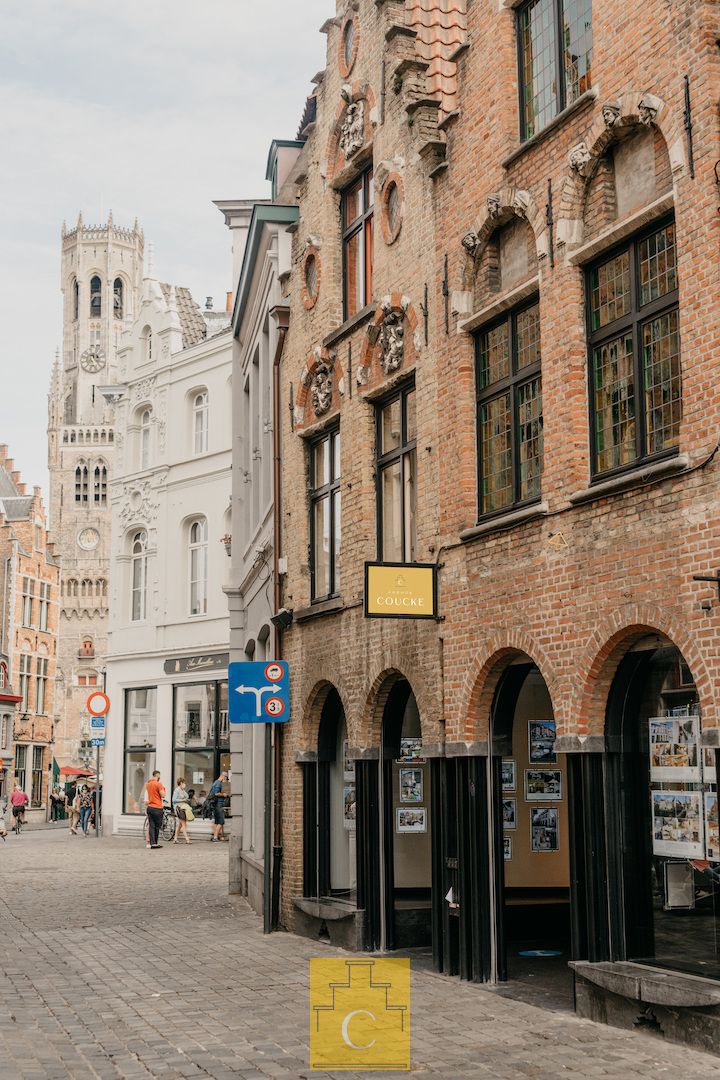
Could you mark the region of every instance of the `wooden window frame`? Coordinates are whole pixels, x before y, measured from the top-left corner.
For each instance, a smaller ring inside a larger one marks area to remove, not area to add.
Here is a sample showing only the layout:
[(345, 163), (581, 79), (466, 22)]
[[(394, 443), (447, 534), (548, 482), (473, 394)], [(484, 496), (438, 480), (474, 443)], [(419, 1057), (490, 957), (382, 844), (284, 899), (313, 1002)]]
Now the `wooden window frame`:
[[(340, 205), (340, 215), (342, 242), (343, 315), (345, 320), (353, 317), (371, 302), (372, 295), (374, 219), (374, 192), (372, 204), (369, 202), (370, 194), (370, 184), (373, 179), (373, 166), (370, 162), (341, 192)], [(347, 252), (350, 241), (358, 234), (362, 237), (361, 247), (362, 263), (361, 273), (362, 285), (361, 301), (356, 311), (350, 312), (347, 291)], [(356, 187), (361, 180), (362, 206), (360, 215), (349, 225), (345, 226), (345, 216), (346, 200), (350, 191)]]
[[(383, 540), (384, 534), (382, 484), (382, 473), (398, 461), (402, 461), (402, 475), (401, 496), (404, 491), (405, 477), (405, 459), (415, 450), (416, 517), (417, 521), (417, 493), (418, 475), (417, 438), (408, 440), (407, 435), (407, 397), (416, 390), (414, 378), (376, 402), (375, 407), (376, 448), (375, 457), (376, 499), (377, 543), (378, 561), (383, 561)], [(385, 453), (380, 453), (382, 442), (382, 415), (384, 409), (398, 399), (401, 399), (401, 445)], [(407, 562), (404, 557), (407, 549), (407, 525), (404, 500), (403, 501), (401, 518), (402, 526), (402, 542), (403, 558), (400, 563)], [(415, 557), (412, 561), (417, 562), (417, 530), (416, 528), (415, 547)]]
[[(643, 241), (671, 225), (676, 226), (675, 239), (677, 254), (677, 230), (674, 215), (658, 221), (604, 252), (585, 267), (585, 307), (587, 334), (587, 363), (591, 482), (600, 482), (635, 469), (649, 462), (657, 462), (676, 457), (680, 451), (678, 445), (650, 454), (645, 453), (647, 426), (645, 407), (645, 383), (641, 331), (642, 325), (650, 320), (679, 309), (679, 284), (670, 292), (641, 306), (639, 302), (639, 247)], [(629, 331), (633, 336), (633, 369), (635, 404), (635, 437), (636, 457), (631, 461), (619, 466), (601, 471), (597, 467), (597, 454), (594, 400), (594, 350), (603, 344)], [(630, 277), (630, 312), (597, 330), (592, 330), (592, 299), (591, 276), (596, 269), (624, 252), (629, 251)], [(682, 351), (680, 357), (681, 383), (681, 406), (682, 402)], [(676, 279), (679, 276), (676, 258)]]
[[(512, 308), (476, 332), (475, 339), (476, 431), (477, 453), (477, 491), (478, 521), (483, 521), (541, 502), (542, 492), (524, 499), (520, 495), (518, 392), (521, 387), (539, 378), (542, 394), (542, 345), (540, 360), (517, 370), (517, 317), (534, 306), (539, 306), (538, 294)], [(508, 393), (511, 395), (512, 490), (513, 500), (504, 506), (490, 511), (483, 510), (482, 486), (484, 477), (481, 426), (481, 409), (483, 404)], [(510, 374), (480, 389), (480, 347), (482, 337), (505, 323), (509, 326), (510, 358)]]
[[(336, 424), (308, 443), (309, 456), (310, 565), (311, 585), (311, 603), (318, 603), (339, 596), (339, 574), (335, 552), (337, 539), (336, 534), (335, 505), (340, 496), (341, 482), (341, 470), (335, 475), (335, 463), (334, 442), (340, 439), (340, 426)], [(316, 585), (317, 571), (315, 559), (315, 506), (325, 498), (328, 500), (330, 517), (330, 553), (328, 571), (329, 592), (322, 594), (316, 594)], [(314, 458), (316, 448), (323, 442), (327, 443), (330, 479), (327, 484), (316, 485)], [(340, 456), (343, 449), (340, 443)], [(340, 510), (342, 514), (342, 501)]]

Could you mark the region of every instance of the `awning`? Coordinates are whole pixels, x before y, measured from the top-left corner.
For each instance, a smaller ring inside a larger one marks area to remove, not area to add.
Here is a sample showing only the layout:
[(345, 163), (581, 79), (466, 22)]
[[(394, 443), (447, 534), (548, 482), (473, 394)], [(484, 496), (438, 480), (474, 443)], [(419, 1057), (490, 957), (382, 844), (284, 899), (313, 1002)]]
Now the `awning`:
[(74, 776), (89, 776), (94, 775), (94, 770), (88, 770), (80, 769), (70, 766), (62, 766), (59, 770), (59, 775)]

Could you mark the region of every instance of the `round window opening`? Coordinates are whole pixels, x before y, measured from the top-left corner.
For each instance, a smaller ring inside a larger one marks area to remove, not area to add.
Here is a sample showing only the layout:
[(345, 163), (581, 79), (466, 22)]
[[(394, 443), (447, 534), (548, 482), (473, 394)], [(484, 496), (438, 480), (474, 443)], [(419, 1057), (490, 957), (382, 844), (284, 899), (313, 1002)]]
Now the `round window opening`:
[(400, 193), (397, 184), (393, 182), (390, 186), (387, 198), (387, 217), (389, 229), (393, 236), (397, 232), (400, 221)]
[(352, 66), (355, 44), (355, 27), (354, 20), (350, 19), (346, 24), (343, 33), (343, 57), (345, 65), (348, 70)]
[(317, 292), (318, 279), (316, 259), (314, 255), (309, 255), (305, 264), (305, 283), (307, 294), (310, 299), (315, 299)]

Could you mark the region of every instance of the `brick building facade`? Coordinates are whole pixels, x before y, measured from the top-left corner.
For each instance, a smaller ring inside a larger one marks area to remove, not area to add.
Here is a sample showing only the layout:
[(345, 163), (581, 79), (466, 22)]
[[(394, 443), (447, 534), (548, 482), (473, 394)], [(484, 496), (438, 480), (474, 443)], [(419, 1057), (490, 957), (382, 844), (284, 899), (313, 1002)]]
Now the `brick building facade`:
[[(282, 364), (283, 444), (283, 605), (294, 613), (281, 645), (293, 673), (292, 718), (283, 735), (281, 811), (283, 854), (281, 918), (293, 930), (366, 949), (432, 946), (436, 969), (481, 982), (521, 975), (521, 952), (541, 948), (573, 960), (578, 1008), (631, 1025), (646, 1012), (668, 1034), (717, 1046), (717, 1015), (692, 1010), (717, 1003), (713, 989), (679, 975), (665, 993), (657, 968), (716, 979), (717, 749), (718, 603), (714, 573), (718, 549), (716, 416), (718, 204), (720, 54), (716, 5), (679, 0), (672, 7), (583, 0), (362, 0), (342, 4), (324, 26), (329, 56), (306, 117), (294, 186), (300, 216), (293, 243), (289, 327)], [(438, 583), (438, 620), (369, 619), (364, 616), (364, 563), (433, 564)]]
[(52, 772), (56, 715), (55, 689), (59, 592), (59, 563), (46, 527), (46, 516), (38, 486), (29, 496), (6, 446), (0, 447), (0, 577), (2, 604), (2, 628), (0, 651), (7, 660), (7, 671), (2, 680), (13, 694), (0, 702), (2, 715), (0, 760), (7, 762), (1, 796), (9, 797), (14, 777), (29, 797), (31, 809), (45, 809)]

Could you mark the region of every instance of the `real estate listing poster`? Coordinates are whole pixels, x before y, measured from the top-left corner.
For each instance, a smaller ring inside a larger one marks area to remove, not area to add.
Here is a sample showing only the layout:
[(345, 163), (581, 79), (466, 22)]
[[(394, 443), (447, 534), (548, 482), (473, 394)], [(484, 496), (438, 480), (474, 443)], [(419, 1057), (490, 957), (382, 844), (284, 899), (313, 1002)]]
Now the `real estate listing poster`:
[(649, 730), (651, 782), (674, 781), (700, 781), (699, 730), (699, 717), (686, 715), (682, 716), (649, 718)]
[(701, 797), (700, 792), (687, 792), (678, 790), (652, 791), (653, 854), (682, 858), (703, 858), (705, 854), (703, 840), (703, 827)]

